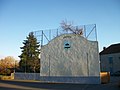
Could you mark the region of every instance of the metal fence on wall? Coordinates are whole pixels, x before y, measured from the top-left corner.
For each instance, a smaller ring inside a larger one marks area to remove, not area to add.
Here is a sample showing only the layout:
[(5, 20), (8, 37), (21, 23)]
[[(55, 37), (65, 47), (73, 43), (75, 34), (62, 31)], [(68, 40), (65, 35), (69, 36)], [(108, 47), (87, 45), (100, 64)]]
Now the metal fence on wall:
[[(62, 29), (62, 28), (59, 28), (55, 29), (41, 30), (35, 31), (33, 32), (35, 36), (37, 39), (37, 40), (40, 44), (40, 46), (47, 44), (47, 43), (56, 37), (61, 35), (64, 34), (70, 34), (74, 33), (69, 31), (67, 32)], [(97, 41), (97, 37), (96, 24), (91, 24), (87, 25), (76, 26), (74, 27), (81, 28), (83, 32), (83, 35), (82, 36), (88, 40), (95, 41)]]

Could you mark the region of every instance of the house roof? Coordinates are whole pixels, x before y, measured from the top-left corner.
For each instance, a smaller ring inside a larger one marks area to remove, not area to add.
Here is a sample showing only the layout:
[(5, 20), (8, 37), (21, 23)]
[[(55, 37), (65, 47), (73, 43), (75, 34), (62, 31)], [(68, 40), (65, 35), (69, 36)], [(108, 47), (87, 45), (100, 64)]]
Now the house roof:
[(120, 43), (116, 44), (113, 44), (106, 48), (102, 51), (101, 50), (100, 55), (111, 54), (116, 53), (120, 53)]

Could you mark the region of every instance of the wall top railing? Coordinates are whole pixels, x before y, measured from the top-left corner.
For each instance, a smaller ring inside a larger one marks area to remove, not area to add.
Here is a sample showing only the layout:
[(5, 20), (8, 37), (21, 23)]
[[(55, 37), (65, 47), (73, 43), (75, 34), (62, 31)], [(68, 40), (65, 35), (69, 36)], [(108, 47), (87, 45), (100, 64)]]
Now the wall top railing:
[[(71, 33), (75, 34), (79, 34), (88, 40), (95, 41), (97, 41), (97, 37), (96, 24), (91, 24), (87, 25), (75, 26), (71, 28), (67, 28), (66, 30), (66, 28), (64, 29), (60, 27), (61, 28), (53, 29), (43, 30), (33, 31), (34, 34), (37, 39), (37, 40), (40, 44), (41, 46), (46, 44), (50, 41), (56, 37), (61, 35), (64, 34), (73, 34)], [(75, 31), (72, 31), (73, 30)]]

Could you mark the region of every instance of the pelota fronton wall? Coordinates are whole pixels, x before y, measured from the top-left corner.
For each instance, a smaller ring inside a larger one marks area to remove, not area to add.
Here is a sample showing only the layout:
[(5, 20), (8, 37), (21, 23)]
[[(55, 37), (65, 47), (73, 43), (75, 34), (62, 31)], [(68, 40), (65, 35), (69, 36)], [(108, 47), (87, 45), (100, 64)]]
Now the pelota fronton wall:
[(99, 57), (98, 46), (98, 42), (96, 41), (89, 41), (85, 38), (79, 35), (75, 34), (64, 34), (62, 35), (57, 37), (52, 40), (46, 45), (42, 47), (41, 52), (41, 67), (40, 80), (44, 81), (57, 82), (73, 83), (90, 84), (100, 84), (100, 68)]

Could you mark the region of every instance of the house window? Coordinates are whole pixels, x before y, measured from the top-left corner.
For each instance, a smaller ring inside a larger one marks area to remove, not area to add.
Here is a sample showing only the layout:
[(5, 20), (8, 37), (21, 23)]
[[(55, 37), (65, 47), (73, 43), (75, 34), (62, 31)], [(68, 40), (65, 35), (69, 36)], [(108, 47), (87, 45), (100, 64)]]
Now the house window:
[(109, 64), (113, 64), (113, 57), (109, 57), (108, 60), (109, 58)]
[(113, 73), (113, 69), (114, 68), (110, 67), (110, 72)]

